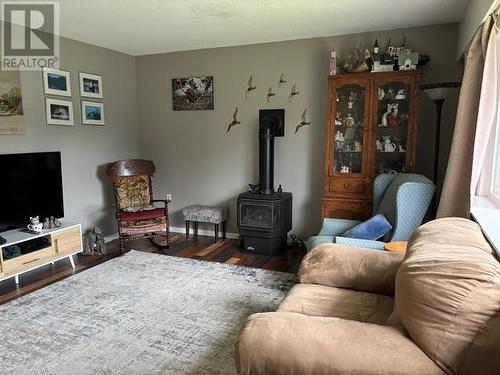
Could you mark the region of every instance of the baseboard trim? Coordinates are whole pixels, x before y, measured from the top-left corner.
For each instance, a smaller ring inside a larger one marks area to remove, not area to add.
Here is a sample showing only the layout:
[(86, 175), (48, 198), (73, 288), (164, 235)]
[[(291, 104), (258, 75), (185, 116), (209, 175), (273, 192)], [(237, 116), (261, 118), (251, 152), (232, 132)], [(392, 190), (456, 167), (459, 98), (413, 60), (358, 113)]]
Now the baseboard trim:
[[(204, 236), (214, 236), (214, 230), (199, 229), (197, 234)], [(185, 234), (186, 232), (185, 228), (181, 227), (170, 227), (170, 232), (172, 233)], [(115, 233), (104, 237), (106, 243), (116, 240), (119, 238), (118, 233)], [(227, 232), (225, 236), (229, 239), (236, 239), (240, 238), (238, 233), (233, 233)], [(191, 228), (190, 233), (194, 235), (194, 228)], [(220, 237), (221, 233), (219, 233)]]

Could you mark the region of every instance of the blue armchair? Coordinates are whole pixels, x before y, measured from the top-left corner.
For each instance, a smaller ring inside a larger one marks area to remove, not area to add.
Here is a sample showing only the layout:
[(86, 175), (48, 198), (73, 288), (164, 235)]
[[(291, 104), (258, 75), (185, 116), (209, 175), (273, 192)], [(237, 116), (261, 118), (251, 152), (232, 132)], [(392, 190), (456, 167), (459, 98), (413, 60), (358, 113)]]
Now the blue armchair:
[(383, 250), (385, 242), (396, 241), (407, 241), (417, 227), (421, 224), (431, 202), (435, 191), (435, 186), (428, 178), (417, 174), (381, 174), (374, 179), (373, 186), (374, 195), (373, 200), (373, 215), (383, 213), (393, 228), (390, 233), (383, 237), (381, 241), (346, 238), (341, 236), (344, 232), (360, 223), (361, 221), (329, 218), (325, 218), (319, 234), (310, 238), (307, 243), (308, 251), (322, 243), (337, 243), (360, 247)]

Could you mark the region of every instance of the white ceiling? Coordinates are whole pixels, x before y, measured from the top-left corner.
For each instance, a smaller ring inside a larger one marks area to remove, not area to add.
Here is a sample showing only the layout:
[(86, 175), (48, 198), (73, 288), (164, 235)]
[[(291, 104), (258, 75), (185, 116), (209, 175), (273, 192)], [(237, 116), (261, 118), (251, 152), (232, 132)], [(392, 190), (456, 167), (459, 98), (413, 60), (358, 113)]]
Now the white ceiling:
[(66, 37), (134, 55), (141, 55), (195, 49), (248, 44), (326, 36), (434, 24), (457, 22), (461, 19), (467, 0), (61, 0), (61, 34)]

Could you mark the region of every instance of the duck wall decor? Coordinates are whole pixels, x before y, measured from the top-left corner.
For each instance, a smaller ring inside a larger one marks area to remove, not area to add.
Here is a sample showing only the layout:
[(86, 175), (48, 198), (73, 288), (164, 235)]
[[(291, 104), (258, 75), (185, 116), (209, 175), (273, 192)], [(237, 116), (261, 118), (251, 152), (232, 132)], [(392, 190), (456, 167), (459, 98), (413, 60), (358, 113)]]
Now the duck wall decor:
[(281, 73), (279, 79), (278, 83), (278, 87), (280, 87), (288, 82), (284, 79), (284, 73)]
[(267, 103), (269, 103), (271, 98), (276, 95), (272, 90), (272, 87), (269, 87), (267, 95)]
[(238, 107), (236, 107), (234, 112), (233, 115), (233, 121), (230, 123), (229, 124), (227, 129), (227, 133), (229, 133), (229, 132), (233, 126), (241, 124), (241, 121), (238, 120)]
[(311, 124), (311, 122), (306, 120), (306, 117), (307, 109), (306, 107), (302, 114), (301, 118), (301, 122), (297, 125), (295, 130), (295, 134), (297, 134), (298, 130), (303, 127)]
[(296, 90), (296, 84), (294, 84), (291, 89), (291, 91), (289, 95), (289, 100), (290, 104), (292, 102), (292, 98), (297, 95), (299, 95), (300, 92)]
[(253, 81), (253, 76), (250, 76), (250, 77), (247, 84), (247, 88), (245, 94), (245, 100), (247, 100), (250, 92), (256, 89), (256, 86), (254, 86)]

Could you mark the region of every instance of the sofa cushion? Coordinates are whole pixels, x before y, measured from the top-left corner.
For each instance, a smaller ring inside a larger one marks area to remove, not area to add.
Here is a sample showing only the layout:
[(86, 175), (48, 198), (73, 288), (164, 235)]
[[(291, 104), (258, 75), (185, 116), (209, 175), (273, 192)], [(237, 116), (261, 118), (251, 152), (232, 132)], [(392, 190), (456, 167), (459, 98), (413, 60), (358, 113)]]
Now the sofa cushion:
[[(461, 369), (469, 367), (468, 361), (472, 359), (467, 355), (479, 341), (482, 349), (474, 348), (475, 353), (500, 353), (500, 339), (497, 332), (487, 327), (500, 315), (500, 265), (492, 254), (493, 250), (486, 241), (478, 225), (469, 220), (458, 218), (447, 218), (433, 221), (422, 226), (415, 232), (410, 241), (405, 259), (398, 271), (396, 278), (395, 306), (397, 315), (410, 336), (421, 349), (442, 368), (449, 373), (472, 373)], [(485, 355), (481, 358), (475, 358), (475, 363), (481, 363), (481, 367), (476, 369), (476, 374), (489, 374), (500, 373), (500, 355), (490, 356)]]
[(383, 295), (312, 284), (300, 284), (293, 287), (279, 306), (278, 311), (287, 312), (294, 312), (312, 316), (335, 317), (345, 319), (378, 324), (384, 324), (393, 310), (393, 298)]
[(250, 316), (241, 329), (236, 342), (235, 358), (238, 374), (251, 375), (377, 375), (444, 375), (443, 371), (437, 366), (403, 333), (398, 328), (327, 317), (313, 317), (295, 313), (275, 312), (271, 313), (255, 314)]
[(382, 237), (391, 231), (392, 227), (383, 214), (377, 214), (371, 218), (351, 228), (345, 232), (341, 235), (342, 237), (351, 238), (370, 240), (376, 240)]

